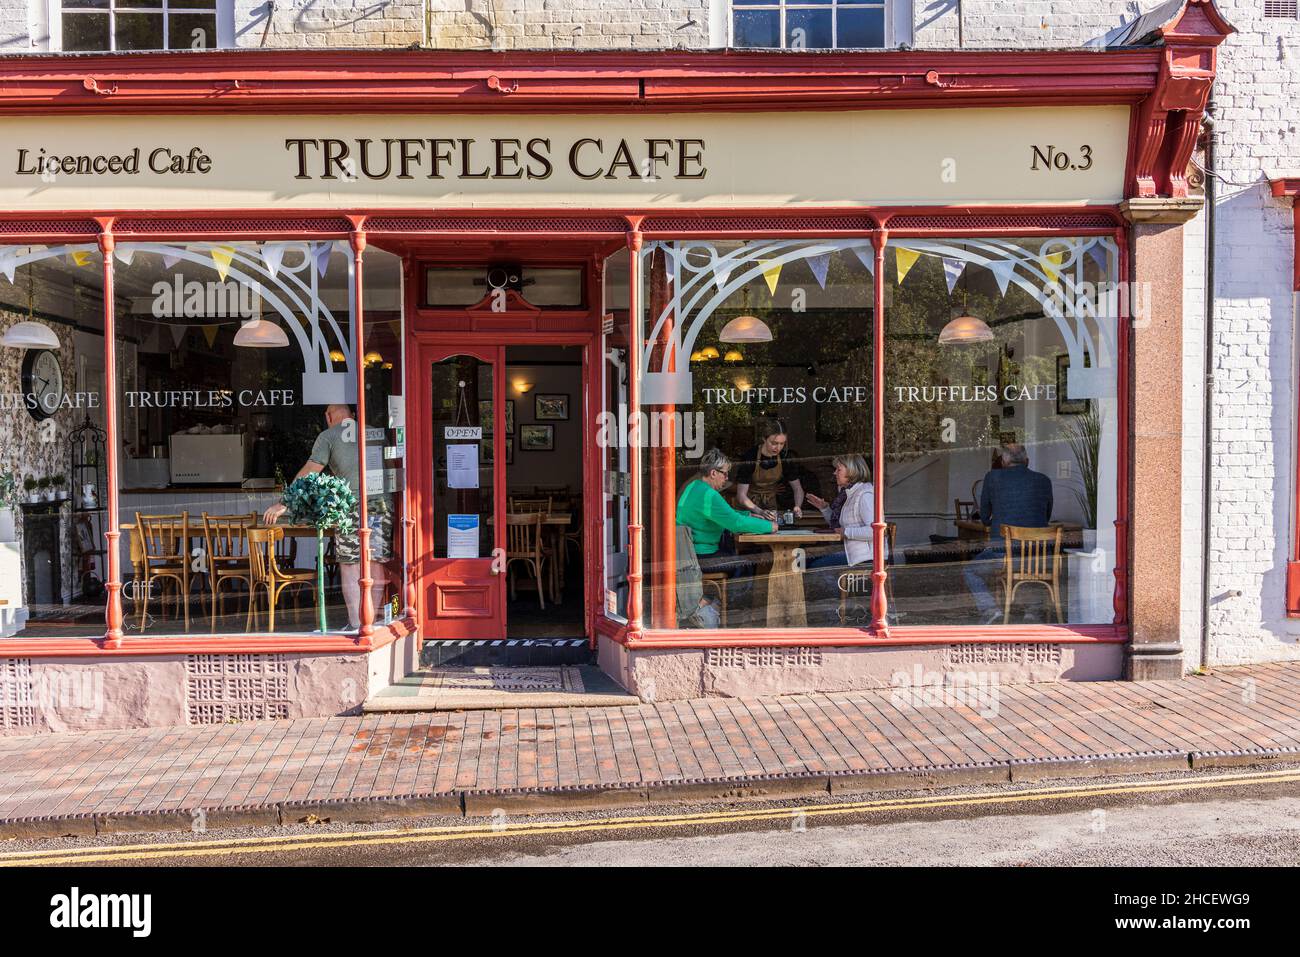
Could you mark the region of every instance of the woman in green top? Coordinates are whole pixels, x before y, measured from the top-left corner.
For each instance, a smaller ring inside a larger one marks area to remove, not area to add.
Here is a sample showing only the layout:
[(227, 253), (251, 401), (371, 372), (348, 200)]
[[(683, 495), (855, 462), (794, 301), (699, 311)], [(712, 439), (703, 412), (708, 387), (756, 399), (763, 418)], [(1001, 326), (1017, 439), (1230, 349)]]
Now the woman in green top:
[(733, 534), (775, 532), (777, 527), (776, 523), (738, 510), (729, 505), (720, 492), (729, 484), (732, 463), (724, 453), (712, 448), (702, 456), (697, 476), (683, 488), (677, 503), (676, 524), (690, 528), (693, 542), (703, 570), (706, 557), (734, 553), (734, 543), (722, 548), (721, 541), (724, 530)]
[[(751, 560), (736, 555), (733, 535), (744, 533), (763, 533), (776, 531), (776, 523), (733, 509), (722, 496), (721, 490), (729, 485), (732, 463), (725, 454), (712, 448), (702, 457), (697, 476), (684, 487), (677, 502), (676, 524), (689, 529), (701, 572), (724, 572), (729, 578), (727, 585), (727, 606), (739, 612), (750, 607), (749, 599), (755, 567)], [(726, 543), (721, 542), (727, 532)]]

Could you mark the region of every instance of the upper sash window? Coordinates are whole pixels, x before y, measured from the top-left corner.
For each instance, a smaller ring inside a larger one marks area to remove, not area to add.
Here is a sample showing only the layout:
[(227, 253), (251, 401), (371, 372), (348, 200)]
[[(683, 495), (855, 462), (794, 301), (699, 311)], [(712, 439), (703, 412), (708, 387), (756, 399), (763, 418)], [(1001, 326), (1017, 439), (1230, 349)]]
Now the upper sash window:
[(232, 45), (233, 19), (230, 0), (55, 0), (51, 5), (51, 48), (65, 52), (99, 52), (215, 49)]
[(890, 15), (888, 0), (731, 0), (730, 46), (740, 48), (774, 48), (795, 50), (858, 49), (878, 49), (889, 45)]

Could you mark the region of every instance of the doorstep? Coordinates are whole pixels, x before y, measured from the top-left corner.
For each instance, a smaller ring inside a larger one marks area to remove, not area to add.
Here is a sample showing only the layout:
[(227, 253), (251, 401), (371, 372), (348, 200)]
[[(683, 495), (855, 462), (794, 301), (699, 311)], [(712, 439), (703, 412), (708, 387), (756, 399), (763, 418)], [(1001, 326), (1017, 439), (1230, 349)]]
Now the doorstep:
[(370, 698), (363, 706), (363, 712), (414, 712), (521, 708), (622, 707), (640, 705), (638, 697), (627, 692), (596, 667), (588, 665), (565, 666), (442, 666), (425, 668), (410, 674)]

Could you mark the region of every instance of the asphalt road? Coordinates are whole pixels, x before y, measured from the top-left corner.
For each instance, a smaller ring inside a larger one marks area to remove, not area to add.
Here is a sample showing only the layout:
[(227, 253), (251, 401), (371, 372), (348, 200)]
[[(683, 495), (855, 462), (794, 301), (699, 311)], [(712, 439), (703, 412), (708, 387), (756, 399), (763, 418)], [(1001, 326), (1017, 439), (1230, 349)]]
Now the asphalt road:
[(247, 828), (200, 834), (139, 834), (80, 840), (12, 842), (0, 845), (0, 864), (113, 864), (129, 866), (258, 865), (536, 866), (777, 865), (1175, 865), (1300, 866), (1300, 767), (1052, 783), (1039, 786), (971, 788), (792, 801), (704, 806), (677, 805), (595, 813), (483, 819), (442, 818), (381, 825), (316, 824), (281, 828)]

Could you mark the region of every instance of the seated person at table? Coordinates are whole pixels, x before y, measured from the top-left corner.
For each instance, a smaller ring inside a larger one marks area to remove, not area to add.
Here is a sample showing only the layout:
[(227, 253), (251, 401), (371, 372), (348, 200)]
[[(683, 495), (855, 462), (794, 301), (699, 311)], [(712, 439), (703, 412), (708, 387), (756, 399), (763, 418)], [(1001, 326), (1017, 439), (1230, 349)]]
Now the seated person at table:
[[(326, 428), (316, 438), (307, 461), (296, 474), (294, 479), (327, 469), (330, 474), (345, 479), (354, 494), (359, 494), (359, 450), (356, 439), (358, 426), (351, 407), (334, 403), (325, 409)], [(367, 496), (368, 524), (372, 530), (370, 535), (372, 598), (376, 611), (382, 608), (388, 573), (382, 564), (392, 558), (393, 516), (387, 497), (381, 494)], [(355, 532), (335, 535), (335, 547), (350, 630), (358, 630), (360, 620), (360, 535)], [(262, 518), (267, 525), (274, 524), (287, 510), (285, 504), (275, 504), (266, 510)]]
[[(728, 485), (733, 462), (718, 449), (711, 449), (702, 456), (696, 477), (684, 487), (677, 502), (676, 524), (689, 528), (701, 572), (723, 571), (733, 579), (752, 576), (754, 563), (736, 556), (734, 540), (723, 541), (724, 532), (734, 534), (775, 532), (777, 527), (775, 522), (744, 513), (730, 506), (720, 492)], [(743, 596), (737, 589), (728, 603), (743, 607)]]
[(863, 456), (855, 454), (835, 456), (833, 460), (835, 481), (840, 490), (833, 502), (829, 503), (815, 495), (809, 494), (807, 500), (821, 511), (829, 526), (842, 531), (844, 542), (843, 548), (810, 561), (807, 566), (811, 569), (860, 565), (871, 561), (873, 556), (874, 489), (870, 479), (870, 470)]
[(990, 526), (990, 544), (967, 564), (962, 575), (977, 605), (983, 624), (992, 624), (1004, 615), (991, 592), (986, 574), (992, 574), (991, 564), (997, 560), (996, 573), (1001, 574), (1001, 561), (1005, 554), (1002, 525), (1041, 528), (1049, 526), (1053, 507), (1052, 483), (1048, 476), (1030, 469), (1028, 452), (1022, 444), (1010, 443), (1002, 446), (1000, 453), (1001, 468), (990, 470), (984, 477), (979, 506), (981, 519)]
[(738, 506), (761, 518), (775, 520), (783, 502), (791, 502), (795, 519), (801, 517), (805, 494), (801, 481), (801, 473), (788, 448), (788, 439), (784, 425), (778, 419), (763, 419), (757, 426), (757, 443), (740, 457), (736, 477), (737, 488), (736, 499)]

